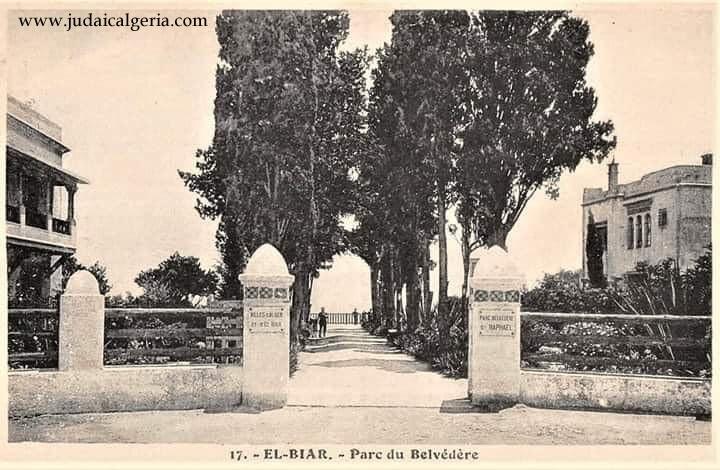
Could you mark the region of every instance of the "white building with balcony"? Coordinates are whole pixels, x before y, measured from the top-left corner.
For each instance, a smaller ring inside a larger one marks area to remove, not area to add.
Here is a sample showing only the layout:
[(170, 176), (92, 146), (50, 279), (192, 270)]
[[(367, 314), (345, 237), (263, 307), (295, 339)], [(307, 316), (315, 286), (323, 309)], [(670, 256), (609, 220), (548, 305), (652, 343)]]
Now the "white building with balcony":
[(45, 298), (54, 296), (61, 288), (62, 274), (60, 268), (64, 260), (76, 251), (77, 230), (74, 199), (79, 185), (89, 183), (85, 179), (63, 168), (63, 159), (70, 149), (63, 144), (61, 127), (13, 97), (8, 96), (7, 106), (6, 183), (6, 226), (9, 291), (9, 298), (12, 299), (23, 270), (29, 258), (40, 259), (47, 269), (38, 276), (38, 289)]

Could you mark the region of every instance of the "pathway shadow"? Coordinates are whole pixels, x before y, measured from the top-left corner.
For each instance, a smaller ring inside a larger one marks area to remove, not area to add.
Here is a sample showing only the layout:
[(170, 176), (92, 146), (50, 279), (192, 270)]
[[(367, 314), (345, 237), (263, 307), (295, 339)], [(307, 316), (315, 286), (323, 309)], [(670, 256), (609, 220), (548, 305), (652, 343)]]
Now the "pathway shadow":
[(312, 364), (313, 367), (339, 368), (350, 367), (374, 367), (389, 372), (406, 373), (425, 372), (430, 370), (427, 365), (410, 360), (405, 361), (399, 360), (378, 359), (372, 358), (364, 359), (351, 359), (331, 361), (326, 361)]
[(318, 344), (318, 345), (336, 342), (347, 341), (355, 341), (368, 343), (381, 344), (387, 344), (387, 340), (383, 338), (368, 337), (367, 335), (359, 335), (345, 334), (343, 335), (333, 335), (327, 336), (323, 338), (312, 338), (307, 340), (307, 344), (313, 345)]
[(390, 356), (397, 355), (403, 355), (405, 354), (402, 350), (396, 349), (389, 350), (385, 349), (381, 350), (368, 348), (358, 348), (353, 351), (360, 352), (364, 352), (369, 354), (380, 355), (386, 355)]
[(358, 342), (339, 342), (334, 344), (319, 345), (305, 348), (305, 352), (313, 354), (320, 353), (343, 350), (350, 350), (366, 352), (388, 352), (388, 346), (384, 344), (378, 344)]

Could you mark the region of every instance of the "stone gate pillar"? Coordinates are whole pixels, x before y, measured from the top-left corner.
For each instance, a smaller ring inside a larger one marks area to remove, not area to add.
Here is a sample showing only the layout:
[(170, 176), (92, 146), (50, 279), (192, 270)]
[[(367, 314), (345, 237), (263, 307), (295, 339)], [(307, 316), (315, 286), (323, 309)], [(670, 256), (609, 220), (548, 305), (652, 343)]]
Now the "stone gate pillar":
[(518, 402), (520, 391), (520, 292), (523, 282), (523, 277), (502, 248), (495, 246), (480, 253), (471, 278), (469, 329), (469, 351), (468, 360), (469, 396), (472, 404), (494, 411), (514, 405)]
[(256, 250), (249, 260), (245, 272), (239, 277), (244, 289), (243, 338), (243, 385), (242, 402), (244, 406), (260, 409), (280, 408), (286, 404), (289, 373), (290, 287), (295, 277), (288, 273), (287, 265), (281, 253), (270, 244), (265, 244)]
[(58, 353), (58, 367), (60, 371), (81, 370), (99, 370), (103, 368), (104, 330), (104, 296), (100, 294), (97, 280), (90, 272), (82, 270), (73, 274), (68, 281), (65, 292), (60, 298), (60, 304), (58, 334), (59, 338)]

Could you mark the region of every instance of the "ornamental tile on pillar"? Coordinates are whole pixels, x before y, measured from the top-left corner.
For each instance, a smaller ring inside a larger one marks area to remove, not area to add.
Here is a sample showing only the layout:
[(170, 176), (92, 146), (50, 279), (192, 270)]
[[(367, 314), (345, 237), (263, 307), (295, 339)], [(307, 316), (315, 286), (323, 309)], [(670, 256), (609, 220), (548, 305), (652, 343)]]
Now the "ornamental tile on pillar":
[(469, 322), (468, 389), (471, 404), (493, 411), (512, 406), (518, 402), (520, 391), (520, 290), (524, 280), (522, 275), (505, 251), (496, 246), (480, 253), (471, 278), (471, 304)]
[(243, 340), (243, 387), (242, 402), (244, 406), (260, 409), (270, 409), (282, 407), (287, 403), (287, 393), (289, 374), (290, 287), (295, 279), (288, 271), (287, 265), (281, 253), (270, 244), (265, 244), (256, 250), (248, 262), (245, 272), (239, 277), (244, 289)]

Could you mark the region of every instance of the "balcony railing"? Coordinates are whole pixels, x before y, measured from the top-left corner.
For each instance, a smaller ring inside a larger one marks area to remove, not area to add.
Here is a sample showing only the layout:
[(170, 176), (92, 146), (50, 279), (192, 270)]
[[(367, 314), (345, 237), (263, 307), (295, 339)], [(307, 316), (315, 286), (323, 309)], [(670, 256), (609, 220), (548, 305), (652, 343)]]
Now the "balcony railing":
[(70, 222), (62, 219), (53, 218), (52, 223), (52, 228), (53, 232), (67, 235), (71, 234)]
[(32, 227), (48, 230), (48, 223), (47, 215), (36, 211), (26, 206), (25, 211), (25, 224)]
[(6, 219), (7, 221), (16, 223), (20, 223), (20, 210), (18, 206), (8, 205), (6, 205)]

